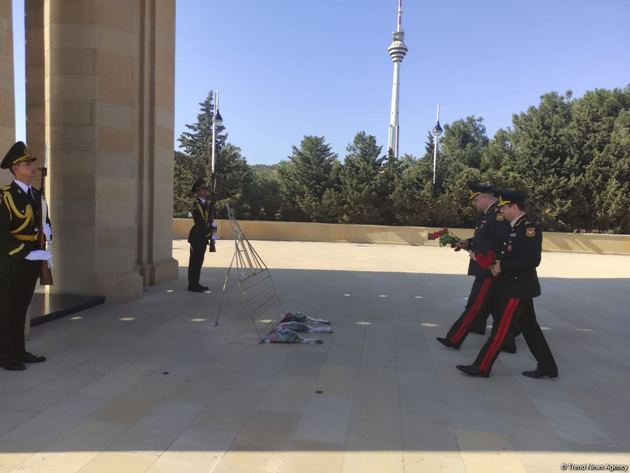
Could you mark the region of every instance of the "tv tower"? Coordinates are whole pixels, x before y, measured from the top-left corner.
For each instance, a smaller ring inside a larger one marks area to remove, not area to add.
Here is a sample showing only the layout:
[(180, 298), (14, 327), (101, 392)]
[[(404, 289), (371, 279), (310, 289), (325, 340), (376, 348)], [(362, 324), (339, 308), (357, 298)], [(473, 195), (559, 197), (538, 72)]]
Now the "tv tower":
[(404, 42), (404, 33), (401, 26), (402, 14), (402, 0), (398, 0), (397, 19), (397, 27), (394, 33), (392, 42), (388, 48), (388, 52), (394, 65), (392, 91), (390, 119), (388, 141), (388, 149), (392, 149), (393, 155), (397, 158), (399, 155), (399, 94), (400, 72), (400, 66), (408, 50)]

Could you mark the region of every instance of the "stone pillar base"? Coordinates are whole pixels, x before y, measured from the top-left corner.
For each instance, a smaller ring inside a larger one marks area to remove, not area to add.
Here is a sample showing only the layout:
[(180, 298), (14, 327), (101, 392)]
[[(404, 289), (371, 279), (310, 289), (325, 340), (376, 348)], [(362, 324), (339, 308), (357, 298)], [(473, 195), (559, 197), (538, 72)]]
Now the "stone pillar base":
[(178, 279), (179, 265), (177, 260), (171, 257), (154, 264), (146, 264), (142, 265), (138, 268), (138, 272), (142, 275), (145, 286), (155, 285), (170, 281), (176, 280)]
[(142, 297), (144, 286), (142, 276), (135, 273), (111, 273), (109, 274), (95, 275), (93, 278), (90, 293), (92, 295), (101, 295), (105, 296), (107, 301), (124, 301)]

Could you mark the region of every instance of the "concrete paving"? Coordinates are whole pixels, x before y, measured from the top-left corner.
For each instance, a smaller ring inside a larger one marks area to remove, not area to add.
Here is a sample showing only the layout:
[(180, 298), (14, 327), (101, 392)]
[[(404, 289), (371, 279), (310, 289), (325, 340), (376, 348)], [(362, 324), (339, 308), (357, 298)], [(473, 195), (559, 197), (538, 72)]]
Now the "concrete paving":
[(630, 413), (627, 400), (630, 387), (630, 256), (544, 253), (540, 272), (544, 294), (535, 301), (538, 317), (559, 366), (560, 378), (535, 380), (521, 376), (521, 371), (536, 365), (522, 338), (517, 340), (518, 354), (501, 354), (489, 379), (469, 378), (455, 369), (456, 364), (472, 362), (485, 338), (471, 334), (460, 351), (446, 349), (435, 341), (461, 313), (473, 279), (465, 276), (466, 256), (444, 248), (336, 243), (252, 242), (269, 267), (284, 307), (331, 320), (334, 334), (309, 334), (325, 340), (323, 345), (259, 345), (244, 300), (234, 280), (229, 283), (219, 327), (212, 326), (218, 305), (220, 287), (234, 249), (231, 241), (219, 241), (218, 253), (207, 255), (202, 277), (212, 290), (199, 294), (186, 292), (187, 243), (176, 239), (173, 253), (180, 262), (180, 280), (148, 289), (143, 299), (125, 303), (111, 303), (33, 329), (32, 352), (46, 354), (50, 360), (21, 372), (0, 371), (0, 472), (288, 473), (445, 472), (545, 472), (572, 471), (584, 465), (630, 464)]

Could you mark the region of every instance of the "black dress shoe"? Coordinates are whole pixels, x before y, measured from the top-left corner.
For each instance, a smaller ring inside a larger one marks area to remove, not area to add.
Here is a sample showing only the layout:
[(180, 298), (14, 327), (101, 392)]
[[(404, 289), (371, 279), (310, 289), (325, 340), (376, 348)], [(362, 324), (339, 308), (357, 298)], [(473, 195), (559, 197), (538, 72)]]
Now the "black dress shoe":
[(501, 349), (502, 352), (506, 352), (508, 353), (515, 354), (517, 351), (515, 343), (513, 343), (511, 344), (503, 345)]
[(446, 347), (455, 349), (459, 349), (459, 346), (456, 345), (447, 338), (440, 337), (436, 337), (436, 340)]
[(530, 371), (526, 371), (522, 372), (522, 375), (527, 377), (534, 378), (542, 378), (546, 376), (550, 378), (554, 378), (558, 377), (558, 372), (556, 371), (550, 371), (537, 368), (536, 370)]
[(489, 373), (482, 372), (479, 368), (479, 367), (473, 364), (474, 365), (457, 365), (456, 368), (468, 375), (475, 377), (482, 377), (487, 378), (489, 377)]
[(204, 289), (200, 286), (189, 286), (188, 289), (188, 291), (193, 292), (204, 292)]
[(32, 353), (27, 352), (19, 358), (24, 363), (40, 363), (46, 361), (46, 357), (44, 356), (37, 356), (32, 354)]
[(199, 284), (201, 285), (197, 286), (204, 290), (208, 290), (209, 288), (210, 287), (206, 286)]
[(25, 364), (19, 361), (11, 361), (13, 362), (8, 362), (0, 364), (1, 367), (6, 370), (13, 371), (22, 371), (26, 369), (26, 368)]

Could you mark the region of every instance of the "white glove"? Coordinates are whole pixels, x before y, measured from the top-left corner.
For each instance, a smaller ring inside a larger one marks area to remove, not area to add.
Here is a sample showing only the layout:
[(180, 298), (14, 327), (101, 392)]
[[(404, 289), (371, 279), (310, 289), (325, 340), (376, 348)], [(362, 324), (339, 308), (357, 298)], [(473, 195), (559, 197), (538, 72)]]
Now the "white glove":
[(52, 258), (52, 254), (49, 251), (45, 250), (32, 250), (25, 258), (25, 259), (33, 261), (48, 261)]
[(43, 231), (45, 235), (47, 243), (48, 242), (50, 242), (52, 238), (52, 233), (51, 226), (47, 223), (45, 223), (44, 226)]
[(211, 226), (214, 229), (218, 228), (217, 227), (217, 223), (214, 221), (212, 221)]
[(217, 240), (219, 239), (218, 235), (215, 233), (213, 233), (211, 237), (211, 239), (216, 241)]

